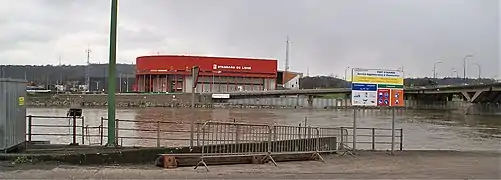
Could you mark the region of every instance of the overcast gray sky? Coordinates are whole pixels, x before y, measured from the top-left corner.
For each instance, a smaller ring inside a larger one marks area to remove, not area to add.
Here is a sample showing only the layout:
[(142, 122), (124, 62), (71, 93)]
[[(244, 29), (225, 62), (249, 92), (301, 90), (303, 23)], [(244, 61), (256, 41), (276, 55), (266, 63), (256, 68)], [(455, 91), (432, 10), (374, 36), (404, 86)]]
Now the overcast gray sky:
[[(467, 76), (478, 77), (478, 68), (471, 63), (479, 63), (482, 68), (482, 76), (501, 77), (500, 43), (500, 3), (496, 0), (119, 0), (119, 23), (118, 62), (127, 63), (134, 62), (137, 56), (156, 54), (178, 54), (270, 58), (278, 59), (280, 69), (284, 69), (285, 39), (288, 34), (292, 42), (291, 46), (290, 61), (291, 70), (305, 73), (308, 68), (310, 75), (335, 75), (344, 76), (345, 67), (377, 68), (396, 69), (402, 65), (408, 76), (432, 76), (433, 64), (437, 61), (443, 61), (437, 68), (438, 76), (452, 76), (452, 68), (456, 68), (462, 77), (462, 58), (469, 53), (475, 56), (468, 61)], [(110, 4), (110, 0), (0, 0), (0, 64), (57, 64), (61, 55), (63, 64), (83, 64), (86, 60), (86, 48), (91, 47), (91, 62), (107, 63)]]

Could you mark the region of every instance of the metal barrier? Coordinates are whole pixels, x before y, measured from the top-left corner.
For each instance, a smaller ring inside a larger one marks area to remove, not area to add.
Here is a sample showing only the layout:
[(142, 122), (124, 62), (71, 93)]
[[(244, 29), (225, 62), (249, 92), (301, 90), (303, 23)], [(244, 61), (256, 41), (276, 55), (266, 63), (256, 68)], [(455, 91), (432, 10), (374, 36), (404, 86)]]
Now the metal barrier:
[[(322, 128), (307, 126), (287, 126), (251, 124), (228, 122), (215, 122), (195, 123), (193, 140), (190, 136), (191, 130), (189, 123), (166, 121), (143, 121), (116, 119), (116, 143), (123, 146), (147, 146), (151, 147), (180, 146), (188, 146), (190, 141), (194, 141), (194, 146), (205, 148), (203, 153), (214, 157), (218, 153), (225, 155), (231, 155), (257, 153), (265, 153), (270, 154), (298, 152), (306, 153), (323, 152), (336, 152), (353, 149), (349, 146), (353, 143), (353, 127), (327, 128)], [(107, 118), (101, 118), (100, 122), (92, 125), (85, 125), (85, 117), (41, 116), (27, 115), (27, 141), (32, 142), (36, 140), (48, 140), (58, 144), (75, 144), (104, 145), (107, 137)], [(391, 129), (381, 128), (357, 128), (357, 145), (357, 149), (364, 150), (386, 150), (391, 144)], [(403, 150), (403, 129), (396, 129), (395, 144), (399, 150)], [(270, 142), (270, 145), (258, 142)], [(35, 137), (46, 136), (42, 139)], [(230, 149), (224, 147), (234, 147)]]
[(300, 153), (312, 153), (316, 155), (318, 154), (320, 143), (320, 132), (319, 128), (308, 126), (303, 127), (299, 126), (272, 126), (273, 131), (271, 132), (273, 139), (271, 140), (274, 145), (271, 150), (271, 154), (284, 153)]
[[(353, 156), (352, 149), (347, 143), (352, 143), (351, 138), (353, 128), (349, 127), (331, 128), (325, 128), (306, 126), (287, 126), (235, 123), (215, 122), (209, 121), (204, 123), (197, 133), (200, 137), (202, 151), (199, 163), (195, 167), (196, 170), (201, 164), (209, 171), (205, 158), (211, 157), (259, 156), (263, 157), (262, 162), (268, 161), (276, 165), (273, 155), (284, 154), (310, 154), (322, 161), (324, 161), (320, 153), (343, 152), (343, 155), (347, 153)], [(377, 128), (357, 128), (360, 132), (357, 136), (362, 137), (360, 140), (364, 140), (363, 137), (371, 138), (371, 141), (361, 141), (356, 143), (366, 144), (370, 144), (372, 150), (376, 150), (376, 144), (391, 144), (391, 142), (385, 141), (381, 141), (377, 138), (388, 137), (392, 137), (389, 135), (384, 135), (378, 132), (384, 132), (391, 131), (391, 129)], [(399, 138), (400, 150), (402, 150), (403, 144), (403, 129), (395, 129), (400, 132)], [(370, 133), (363, 133), (364, 130), (369, 130)]]
[(196, 170), (201, 165), (205, 166), (207, 171), (209, 171), (205, 159), (207, 157), (229, 157), (236, 156), (259, 155), (264, 156), (263, 161), (269, 160), (276, 165), (276, 163), (271, 156), (271, 127), (267, 125), (236, 123), (215, 122), (207, 121), (202, 125), (201, 130), (197, 131), (197, 133), (201, 139), (201, 157), (195, 168)]
[[(348, 149), (349, 149), (349, 147), (346, 143), (346, 142), (348, 138), (348, 133), (347, 129), (343, 128), (319, 128), (319, 137), (320, 139), (336, 137), (336, 144), (332, 144), (332, 143), (329, 144), (321, 143), (321, 146), (319, 148), (319, 152), (337, 152), (341, 150)], [(329, 142), (331, 141), (326, 141)]]
[[(29, 143), (33, 142), (34, 136), (45, 136), (60, 137), (52, 140), (62, 144), (67, 143), (71, 145), (77, 145), (78, 143), (85, 144), (84, 127), (85, 121), (85, 117), (78, 117), (56, 116), (39, 116), (27, 115), (27, 131), (26, 136)], [(67, 137), (69, 136), (72, 138), (69, 141), (62, 137)], [(78, 137), (80, 137), (80, 141), (79, 143)]]
[[(316, 127), (286, 126), (234, 123), (214, 122), (208, 121), (202, 126), (201, 130), (196, 134), (201, 134), (202, 149), (200, 161), (195, 167), (196, 170), (202, 164), (208, 172), (209, 170), (204, 158), (211, 157), (258, 156), (263, 157), (259, 161), (264, 162), (268, 161), (272, 163), (276, 166), (277, 165), (272, 156), (279, 154), (312, 154), (312, 157), (317, 157), (323, 162), (323, 157), (319, 155), (321, 143), (326, 146), (325, 151), (335, 151), (337, 146), (335, 137), (330, 138), (326, 136), (321, 138), (320, 133), (320, 128)], [(332, 148), (328, 145), (334, 144)]]
[[(387, 128), (363, 128), (357, 127), (356, 138), (357, 150), (381, 150), (381, 145), (387, 145), (385, 147), (391, 146), (391, 134), (391, 129)], [(344, 133), (343, 136), (345, 138), (343, 142), (347, 148), (351, 148), (346, 144), (353, 144), (353, 127), (341, 127)], [(403, 137), (404, 137), (402, 128), (398, 129), (395, 129), (395, 139), (396, 137), (395, 143), (398, 147), (401, 152), (403, 148)], [(386, 133), (381, 132), (389, 132), (390, 134)], [(383, 148), (385, 150), (389, 150), (384, 148)], [(358, 145), (362, 145), (362, 147)]]
[[(115, 119), (115, 134), (117, 145), (124, 146), (122, 145), (131, 146), (153, 146), (157, 147), (172, 146), (187, 146), (191, 140), (190, 135), (191, 131), (190, 127), (190, 123), (167, 121), (143, 121), (133, 120)], [(102, 117), (98, 126), (85, 126), (85, 134), (90, 144), (95, 144), (104, 145), (108, 133), (107, 129), (108, 125), (108, 119)], [(198, 139), (199, 134), (196, 134), (193, 140), (198, 147), (200, 143)], [(201, 125), (201, 123), (195, 123), (195, 133)]]

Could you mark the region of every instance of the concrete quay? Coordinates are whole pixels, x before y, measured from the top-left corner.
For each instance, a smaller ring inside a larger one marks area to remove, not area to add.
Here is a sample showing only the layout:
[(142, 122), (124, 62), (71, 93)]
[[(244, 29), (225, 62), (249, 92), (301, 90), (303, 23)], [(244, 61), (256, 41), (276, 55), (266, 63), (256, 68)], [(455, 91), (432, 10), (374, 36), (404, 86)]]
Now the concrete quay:
[[(149, 163), (154, 164), (158, 159), (160, 154), (170, 154), (178, 156), (181, 166), (193, 166), (197, 163), (202, 151), (202, 146), (186, 147), (159, 147), (155, 148), (147, 147), (122, 147), (112, 148), (100, 146), (92, 146), (84, 145), (78, 146), (51, 144), (26, 144), (21, 145), (18, 153), (0, 153), (0, 160), (13, 162), (22, 159), (28, 160), (32, 163), (40, 163), (54, 161), (70, 164), (85, 165), (108, 165), (128, 163)], [(253, 152), (267, 152), (268, 145), (271, 145), (270, 149), (279, 149), (282, 151), (294, 152), (299, 150), (314, 149), (317, 145), (312, 141), (317, 139), (300, 139), (296, 140), (286, 140), (274, 141), (269, 144), (267, 142), (259, 142), (232, 144), (221, 144), (205, 145), (205, 152), (209, 151), (214, 152), (224, 152), (238, 149), (240, 153)], [(336, 137), (322, 137), (318, 139), (320, 149), (318, 149), (323, 151), (336, 149), (337, 141)], [(229, 161), (217, 159), (211, 162), (211, 164), (229, 164), (248, 163), (245, 158), (241, 159), (235, 158)], [(284, 156), (279, 158), (284, 161), (291, 160), (304, 160), (303, 156)], [(180, 154), (192, 154), (188, 156), (180, 156)], [(299, 143), (303, 146), (298, 147)]]
[(173, 169), (167, 169), (156, 167), (151, 164), (125, 164), (106, 166), (80, 166), (61, 164), (48, 162), (40, 164), (25, 164), (13, 165), (8, 162), (0, 163), (0, 179), (338, 179), (342, 178), (371, 179), (501, 179), (501, 152), (468, 152), (446, 151), (401, 151), (392, 156), (383, 151), (358, 151), (356, 157), (332, 155), (324, 155), (325, 163), (314, 161), (281, 162), (276, 167), (269, 164), (248, 164), (217, 166), (210, 166), (210, 172), (206, 172), (203, 167), (195, 170), (191, 167), (184, 167)]

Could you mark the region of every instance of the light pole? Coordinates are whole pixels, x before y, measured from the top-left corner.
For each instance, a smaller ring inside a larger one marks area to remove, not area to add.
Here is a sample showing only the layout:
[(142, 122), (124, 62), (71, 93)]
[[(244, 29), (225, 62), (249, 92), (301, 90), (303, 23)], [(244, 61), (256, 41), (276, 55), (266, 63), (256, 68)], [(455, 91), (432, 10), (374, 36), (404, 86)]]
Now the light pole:
[(472, 63), (478, 67), (478, 78), (480, 81), (481, 77), (481, 65), (477, 63)]
[(107, 146), (114, 146), (118, 145), (116, 141), (115, 117), (116, 113), (115, 104), (116, 82), (116, 66), (117, 36), (118, 0), (111, 0), (110, 30), (109, 41), (109, 49), (108, 82), (108, 104), (107, 102), (108, 108), (108, 129)]
[(122, 73), (119, 73), (119, 83), (120, 81), (119, 88), (119, 93), (123, 92), (122, 91)]
[(95, 81), (96, 85), (96, 91), (99, 92), (99, 85), (100, 81)]
[(457, 75), (457, 70), (455, 68), (451, 68), (451, 73), (452, 71), (451, 78), (454, 78), (455, 76), (456, 73)]
[(433, 74), (433, 79), (436, 79), (436, 74), (437, 76), (436, 69), (437, 64), (441, 64), (443, 62), (440, 61), (438, 61), (434, 63)]
[(466, 79), (467, 76), (466, 73), (466, 63), (468, 58), (473, 57), (473, 55), (466, 55), (463, 59), (463, 73), (464, 77), (463, 77), (466, 84), (467, 77)]
[(125, 81), (126, 85), (126, 91), (128, 94), (129, 90), (129, 74), (127, 74), (126, 77), (126, 83)]
[(402, 65), (397, 69), (401, 71), (404, 79), (406, 78), (404, 70), (404, 66)]
[(349, 67), (345, 68), (344, 75), (344, 81), (347, 81), (347, 71), (348, 71), (350, 67), (348, 66)]

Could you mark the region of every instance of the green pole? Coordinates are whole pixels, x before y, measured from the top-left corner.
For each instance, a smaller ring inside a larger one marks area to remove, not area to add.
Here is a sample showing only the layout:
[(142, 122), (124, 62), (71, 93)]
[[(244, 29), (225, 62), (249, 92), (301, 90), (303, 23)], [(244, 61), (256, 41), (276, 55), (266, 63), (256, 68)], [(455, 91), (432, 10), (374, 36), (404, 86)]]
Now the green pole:
[(108, 82), (108, 104), (107, 102), (108, 108), (108, 131), (107, 146), (113, 146), (117, 145), (116, 139), (115, 118), (115, 104), (116, 82), (116, 54), (117, 32), (117, 12), (118, 0), (111, 0), (111, 11), (110, 32), (110, 36), (109, 59)]

